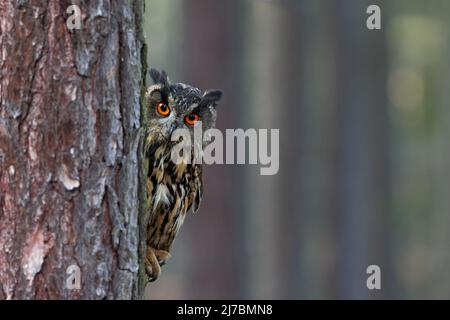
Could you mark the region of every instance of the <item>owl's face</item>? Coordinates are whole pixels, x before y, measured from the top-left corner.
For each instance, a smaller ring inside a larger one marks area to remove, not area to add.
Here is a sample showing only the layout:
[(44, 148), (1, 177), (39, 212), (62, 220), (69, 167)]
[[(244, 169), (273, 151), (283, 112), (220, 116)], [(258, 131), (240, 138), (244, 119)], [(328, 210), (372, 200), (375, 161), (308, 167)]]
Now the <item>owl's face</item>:
[(201, 121), (203, 131), (215, 127), (217, 102), (221, 97), (223, 93), (219, 90), (211, 90), (203, 93), (197, 88), (181, 83), (171, 83), (163, 70), (160, 74), (156, 69), (150, 69), (150, 75), (155, 84), (148, 88), (146, 95), (147, 127), (152, 135), (158, 135), (158, 140), (170, 141), (173, 131), (177, 129), (185, 129), (190, 130), (192, 137), (195, 124)]

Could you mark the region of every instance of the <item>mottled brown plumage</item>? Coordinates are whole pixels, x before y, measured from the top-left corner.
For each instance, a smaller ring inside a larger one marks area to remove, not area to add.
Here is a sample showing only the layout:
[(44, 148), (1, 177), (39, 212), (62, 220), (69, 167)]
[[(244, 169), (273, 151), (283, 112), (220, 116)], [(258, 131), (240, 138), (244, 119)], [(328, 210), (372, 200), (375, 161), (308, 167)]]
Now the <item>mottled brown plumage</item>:
[(156, 85), (149, 87), (146, 95), (148, 118), (145, 146), (145, 153), (149, 160), (149, 169), (146, 188), (149, 201), (150, 219), (148, 227), (146, 268), (150, 281), (156, 280), (160, 274), (162, 266), (170, 255), (170, 251), (174, 240), (189, 210), (196, 212), (199, 207), (202, 196), (202, 173), (200, 164), (175, 164), (171, 159), (172, 148), (175, 144), (170, 138), (174, 130), (180, 128), (193, 130), (193, 120), (202, 122), (203, 127), (209, 128), (214, 127), (216, 116), (216, 103), (221, 95), (221, 91), (209, 91), (203, 94), (199, 89), (181, 83), (170, 83), (164, 72), (160, 73), (152, 69), (151, 75)]

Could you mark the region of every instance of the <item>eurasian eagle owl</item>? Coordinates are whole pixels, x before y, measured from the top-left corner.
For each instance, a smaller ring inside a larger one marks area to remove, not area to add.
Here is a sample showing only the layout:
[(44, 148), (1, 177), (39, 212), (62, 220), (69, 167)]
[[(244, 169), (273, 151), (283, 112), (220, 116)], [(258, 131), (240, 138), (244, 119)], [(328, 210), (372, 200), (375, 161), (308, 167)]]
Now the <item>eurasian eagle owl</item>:
[(147, 123), (145, 123), (145, 155), (149, 160), (149, 170), (147, 174), (147, 190), (150, 215), (148, 227), (147, 245), (146, 268), (150, 281), (156, 280), (161, 272), (161, 267), (169, 256), (170, 250), (175, 237), (184, 220), (187, 213), (191, 208), (193, 212), (197, 212), (202, 196), (202, 172), (200, 164), (189, 164), (183, 163), (177, 164), (171, 160), (171, 153), (175, 143), (171, 138), (175, 129), (188, 129), (193, 138), (194, 126), (200, 120), (204, 131), (215, 126), (217, 103), (223, 93), (219, 90), (211, 90), (203, 93), (197, 88), (181, 83), (171, 83), (165, 72), (151, 69), (149, 74), (155, 83), (148, 88), (145, 96), (147, 117)]

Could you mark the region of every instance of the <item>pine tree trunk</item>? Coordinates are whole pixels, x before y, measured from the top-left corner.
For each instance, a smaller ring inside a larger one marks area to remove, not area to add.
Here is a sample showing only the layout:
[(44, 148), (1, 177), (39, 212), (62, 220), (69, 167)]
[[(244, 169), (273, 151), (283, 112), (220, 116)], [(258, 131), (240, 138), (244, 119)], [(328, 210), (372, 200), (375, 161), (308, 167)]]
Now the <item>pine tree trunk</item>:
[[(15, 299), (121, 299), (140, 298), (144, 284), (140, 258), (143, 247), (139, 237), (141, 192), (138, 187), (140, 162), (139, 151), (140, 103), (145, 71), (145, 49), (142, 32), (143, 0), (114, 1), (0, 0), (0, 276), (0, 298)], [(66, 23), (70, 14), (65, 11), (73, 3), (81, 8), (81, 29), (70, 31)], [(80, 268), (81, 288), (77, 289), (67, 285), (71, 270)]]

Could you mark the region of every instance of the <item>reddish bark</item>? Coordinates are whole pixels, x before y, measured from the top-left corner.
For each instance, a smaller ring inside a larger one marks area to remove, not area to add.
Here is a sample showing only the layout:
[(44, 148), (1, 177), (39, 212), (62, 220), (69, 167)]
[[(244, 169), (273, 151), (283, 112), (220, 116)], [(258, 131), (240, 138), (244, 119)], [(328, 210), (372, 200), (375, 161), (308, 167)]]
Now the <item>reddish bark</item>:
[[(66, 25), (68, 1), (50, 0), (16, 1), (0, 0), (0, 268), (0, 298), (16, 299), (43, 298), (80, 298), (91, 299), (114, 298), (135, 298), (139, 296), (139, 275), (138, 144), (136, 132), (140, 125), (140, 98), (144, 69), (140, 53), (144, 47), (141, 26), (144, 1), (78, 1), (82, 15), (81, 30), (69, 31)], [(66, 285), (66, 269), (74, 263), (81, 268), (81, 290), (67, 290)]]

